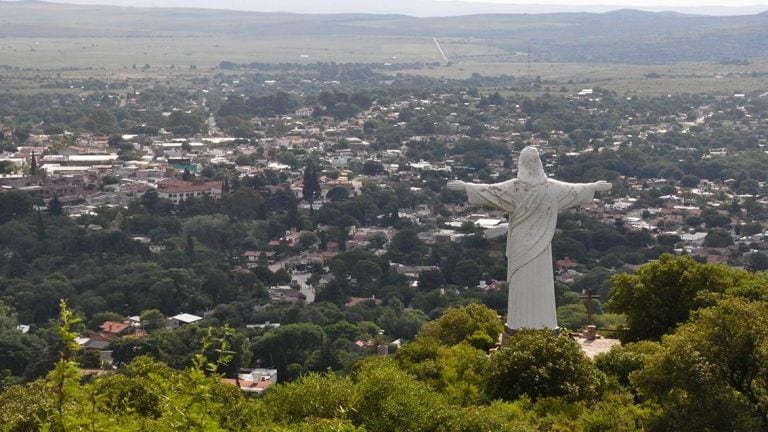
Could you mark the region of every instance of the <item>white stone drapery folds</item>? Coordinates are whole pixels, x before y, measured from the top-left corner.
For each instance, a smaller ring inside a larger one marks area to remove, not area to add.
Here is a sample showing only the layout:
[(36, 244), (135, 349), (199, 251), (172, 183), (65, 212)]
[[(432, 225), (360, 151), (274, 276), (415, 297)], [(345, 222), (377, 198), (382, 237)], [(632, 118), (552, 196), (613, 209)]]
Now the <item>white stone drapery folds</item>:
[(549, 179), (536, 179), (539, 184), (532, 184), (519, 178), (496, 184), (465, 184), (469, 203), (497, 208), (509, 212), (509, 227), (506, 250), (508, 265), (507, 272), (509, 287), (507, 326), (511, 329), (530, 328), (557, 328), (557, 324), (552, 263), (551, 241), (555, 230), (558, 212), (573, 207), (590, 203), (596, 190), (594, 183), (575, 184)]

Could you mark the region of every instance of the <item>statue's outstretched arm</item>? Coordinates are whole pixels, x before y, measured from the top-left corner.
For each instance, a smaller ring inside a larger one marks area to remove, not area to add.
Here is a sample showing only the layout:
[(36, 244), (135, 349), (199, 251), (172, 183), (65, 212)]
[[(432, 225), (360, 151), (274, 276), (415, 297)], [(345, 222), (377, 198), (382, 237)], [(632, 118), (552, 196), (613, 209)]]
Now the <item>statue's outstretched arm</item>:
[(466, 182), (458, 180), (452, 180), (447, 183), (447, 188), (451, 190), (457, 191), (466, 192)]
[(451, 190), (462, 191), (466, 193), (469, 203), (508, 211), (512, 211), (517, 206), (513, 201), (511, 194), (505, 192), (515, 180), (509, 180), (501, 183), (489, 184), (483, 184), (469, 183), (457, 180), (448, 181), (447, 187)]
[(557, 197), (559, 210), (564, 210), (570, 208), (587, 204), (591, 202), (596, 192), (604, 192), (612, 189), (612, 184), (605, 181), (601, 181), (590, 183), (569, 183), (550, 179), (550, 189), (555, 192)]
[(606, 181), (601, 180), (591, 184), (597, 192), (603, 192), (608, 191), (612, 189), (612, 184)]

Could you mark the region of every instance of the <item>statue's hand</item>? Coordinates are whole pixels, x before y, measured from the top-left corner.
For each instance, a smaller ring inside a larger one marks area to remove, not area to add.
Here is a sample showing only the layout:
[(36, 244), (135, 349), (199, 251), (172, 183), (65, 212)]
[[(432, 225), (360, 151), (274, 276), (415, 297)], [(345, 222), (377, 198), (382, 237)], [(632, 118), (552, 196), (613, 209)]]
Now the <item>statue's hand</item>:
[(612, 189), (612, 184), (608, 182), (604, 181), (599, 181), (595, 183), (594, 183), (596, 192), (597, 191), (604, 192)]
[(447, 184), (447, 188), (451, 190), (460, 191), (466, 191), (465, 182), (457, 180), (452, 180), (454, 181), (449, 181)]

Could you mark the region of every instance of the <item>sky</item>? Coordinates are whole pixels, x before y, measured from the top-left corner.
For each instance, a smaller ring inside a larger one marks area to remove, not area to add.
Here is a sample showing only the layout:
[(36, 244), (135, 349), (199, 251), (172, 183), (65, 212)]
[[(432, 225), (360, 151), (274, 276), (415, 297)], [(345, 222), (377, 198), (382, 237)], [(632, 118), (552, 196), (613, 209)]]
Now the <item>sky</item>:
[(119, 6), (150, 7), (179, 7), (212, 8), (269, 12), (318, 13), (391, 13), (418, 16), (445, 16), (484, 13), (539, 13), (562, 12), (605, 12), (618, 9), (630, 8), (651, 11), (676, 11), (684, 13), (712, 15), (727, 15), (756, 14), (768, 9), (768, 0), (45, 0), (60, 3), (83, 4), (97, 4)]
[[(732, 7), (736, 7), (759, 6), (768, 7), (768, 1), (742, 0), (674, 0), (657, 1), (652, 0), (648, 1), (630, 0), (605, 0), (601, 1), (597, 0), (538, 0), (534, 1), (528, 0), (462, 0), (467, 2), (480, 3), (516, 4), (529, 5), (533, 4), (552, 5), (599, 5), (603, 4), (612, 6), (637, 7), (662, 6), (672, 8), (679, 7), (683, 8), (709, 6)], [(447, 0), (436, 0), (439, 1), (449, 1)]]

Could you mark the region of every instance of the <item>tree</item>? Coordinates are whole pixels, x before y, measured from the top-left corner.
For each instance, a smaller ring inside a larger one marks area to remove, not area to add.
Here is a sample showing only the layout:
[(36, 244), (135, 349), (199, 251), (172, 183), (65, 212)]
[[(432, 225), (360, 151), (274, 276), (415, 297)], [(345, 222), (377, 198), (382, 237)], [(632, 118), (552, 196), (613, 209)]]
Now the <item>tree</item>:
[(12, 174), (18, 171), (18, 167), (15, 163), (5, 160), (7, 161), (0, 161), (0, 174)]
[(314, 214), (313, 204), (316, 199), (320, 198), (321, 190), (319, 179), (319, 169), (316, 161), (310, 160), (305, 167), (303, 177), (302, 196), (304, 200), (308, 202), (310, 206), (310, 217)]
[(15, 218), (23, 217), (32, 212), (33, 210), (34, 200), (28, 193), (16, 190), (12, 190), (0, 195), (0, 224), (7, 222)]
[(739, 230), (741, 235), (750, 236), (758, 234), (763, 232), (763, 228), (761, 223), (756, 222), (748, 223), (737, 226)]
[(289, 189), (285, 190), (286, 202), (286, 222), (289, 228), (300, 228), (299, 223), (298, 203), (296, 197), (293, 192)]
[(696, 176), (691, 174), (688, 174), (683, 176), (680, 180), (681, 185), (688, 188), (693, 188), (697, 187), (700, 181), (700, 178)]
[(452, 276), (454, 283), (461, 286), (473, 287), (477, 285), (482, 275), (482, 270), (475, 260), (462, 260), (456, 263)]
[(333, 374), (322, 375), (315, 373), (311, 373), (297, 380), (270, 390), (265, 396), (265, 403), (269, 406), (274, 406), (278, 421), (301, 422), (308, 418), (318, 418), (333, 419), (342, 411), (349, 411), (354, 393), (353, 383), (348, 377), (344, 377)]
[(423, 383), (418, 381), (403, 371), (392, 360), (374, 358), (360, 363), (356, 368), (356, 384), (353, 396), (353, 408), (351, 414), (356, 422), (365, 426), (366, 431), (438, 431), (445, 423), (448, 416), (448, 408), (440, 395)]
[(768, 270), (768, 255), (760, 252), (754, 252), (744, 256), (745, 263), (748, 270), (755, 271), (763, 271)]
[(708, 231), (708, 232), (704, 240), (703, 245), (707, 247), (718, 248), (723, 248), (733, 244), (733, 239), (730, 233), (726, 231), (719, 229), (712, 229)]
[(368, 235), (367, 239), (369, 248), (374, 249), (382, 249), (386, 244), (388, 240), (387, 236), (382, 232), (375, 232)]
[(701, 311), (695, 320), (682, 326), (674, 334), (664, 338), (661, 351), (647, 359), (644, 368), (631, 377), (641, 395), (661, 405), (662, 410), (653, 430), (701, 431), (706, 430), (734, 430), (747, 431), (768, 430), (768, 364), (768, 304), (765, 302), (731, 298), (722, 301), (715, 306)]
[(228, 194), (230, 191), (230, 187), (229, 180), (228, 176), (225, 176), (223, 181), (222, 192), (224, 194)]
[(360, 286), (372, 288), (382, 276), (382, 270), (379, 264), (371, 260), (362, 259), (358, 261), (352, 269), (351, 274), (354, 278), (356, 278)]
[(595, 358), (595, 365), (603, 372), (608, 375), (616, 378), (619, 383), (624, 386), (630, 386), (630, 375), (633, 373), (642, 369), (647, 358), (661, 350), (661, 346), (658, 342), (642, 341), (641, 342), (631, 343), (614, 347), (608, 352), (598, 354)]
[(165, 315), (157, 309), (149, 309), (141, 312), (140, 316), (140, 320), (141, 326), (144, 330), (149, 330), (161, 327), (165, 321)]
[(726, 215), (721, 214), (717, 211), (713, 209), (706, 209), (700, 214), (706, 224), (708, 228), (717, 228), (727, 226), (730, 222), (730, 217)]
[(674, 330), (677, 325), (687, 320), (691, 311), (703, 305), (707, 293), (722, 293), (745, 278), (745, 274), (724, 266), (701, 264), (687, 256), (677, 257), (665, 253), (657, 261), (645, 265), (633, 274), (620, 274), (613, 277), (614, 288), (607, 304), (609, 311), (626, 314), (628, 326), (622, 336), (622, 341), (636, 341), (644, 339), (659, 340), (661, 336)]
[[(18, 380), (25, 379), (35, 379), (42, 373), (46, 373), (52, 364), (45, 361), (45, 355), (40, 355), (43, 351), (51, 349), (46, 342), (35, 334), (23, 333), (17, 328), (18, 322), (11, 313), (11, 309), (0, 301), (0, 392), (4, 391), (6, 386), (14, 382), (14, 378)], [(38, 370), (41, 365), (43, 370)]]
[(445, 279), (442, 273), (438, 268), (434, 270), (430, 270), (424, 271), (419, 274), (418, 283), (418, 288), (423, 291), (430, 291), (434, 289), (439, 288), (445, 284)]
[(303, 372), (307, 372), (314, 369), (315, 364), (312, 360), (318, 360), (312, 353), (317, 353), (323, 343), (324, 334), (321, 328), (314, 324), (303, 323), (285, 325), (270, 331), (252, 341), (251, 347), (254, 357), (266, 361), (268, 365), (276, 368), (279, 374), (289, 380), (296, 378)]
[(496, 341), (503, 328), (501, 321), (495, 311), (483, 305), (473, 303), (461, 308), (450, 309), (439, 318), (424, 325), (419, 333), (419, 337), (433, 338), (446, 345), (454, 345), (466, 340), (468, 343), (479, 342), (478, 348), (489, 348), (485, 345), (489, 340), (491, 345)]
[(226, 213), (230, 218), (244, 220), (262, 219), (264, 211), (264, 198), (257, 192), (250, 188), (244, 187), (222, 198), (222, 204)]
[(48, 204), (48, 211), (49, 215), (54, 216), (61, 216), (63, 213), (63, 207), (61, 202), (55, 192)]
[(168, 213), (173, 207), (173, 203), (168, 200), (160, 198), (158, 192), (155, 190), (149, 190), (142, 195), (140, 201), (141, 205), (151, 214), (161, 214)]
[(185, 248), (185, 255), (190, 259), (194, 259), (195, 255), (195, 245), (194, 240), (191, 234), (187, 233), (186, 237)]
[(491, 356), (486, 391), (489, 397), (507, 400), (515, 400), (522, 396), (526, 395), (533, 400), (549, 397), (562, 397), (571, 401), (596, 399), (601, 394), (606, 378), (584, 354), (578, 344), (567, 336), (556, 336), (549, 332), (524, 329), (509, 338), (509, 345)]
[(389, 251), (393, 261), (400, 262), (407, 264), (418, 264), (422, 262), (427, 251), (427, 247), (422, 240), (418, 238), (418, 234), (414, 228), (403, 228), (394, 235), (390, 243)]
[(37, 175), (38, 171), (38, 167), (35, 153), (33, 151), (31, 155), (30, 170), (30, 175), (34, 176)]
[(370, 176), (375, 176), (380, 174), (384, 172), (384, 167), (380, 162), (373, 160), (368, 160), (364, 162), (362, 169), (362, 174)]
[(326, 197), (333, 202), (343, 201), (349, 198), (349, 192), (345, 187), (337, 186), (332, 188), (327, 192)]
[(185, 181), (190, 181), (194, 180), (194, 175), (190, 172), (189, 168), (185, 167), (183, 172), (182, 175), (182, 179)]
[(318, 236), (313, 232), (309, 231), (305, 231), (300, 234), (298, 244), (298, 248), (303, 251), (314, 245), (318, 244), (320, 240)]
[(117, 120), (111, 112), (103, 108), (99, 108), (94, 110), (89, 114), (87, 119), (84, 124), (85, 128), (92, 132), (105, 133), (112, 133), (117, 127)]
[(37, 237), (38, 241), (45, 241), (46, 235), (45, 225), (43, 222), (42, 213), (39, 207), (38, 207), (36, 215), (36, 219), (35, 221), (36, 225)]

